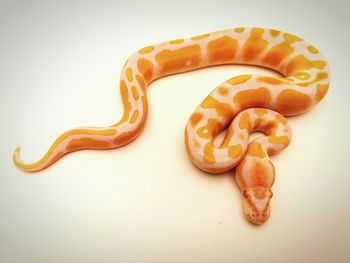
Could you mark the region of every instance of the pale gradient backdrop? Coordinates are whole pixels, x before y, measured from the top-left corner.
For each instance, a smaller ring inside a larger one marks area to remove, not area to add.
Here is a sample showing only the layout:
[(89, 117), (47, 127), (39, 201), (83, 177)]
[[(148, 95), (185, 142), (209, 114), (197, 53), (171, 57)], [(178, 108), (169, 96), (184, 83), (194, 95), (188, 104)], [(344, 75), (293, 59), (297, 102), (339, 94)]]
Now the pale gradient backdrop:
[[(182, 1), (79, 1), (5, 1), (1, 0), (0, 5), (0, 114), (1, 121), (0, 154), (0, 263), (130, 262), (350, 262), (349, 250), (350, 232), (350, 162), (349, 143), (350, 125), (349, 22), (347, 1)], [(312, 111), (299, 117), (289, 118), (293, 131), (293, 141), (285, 151), (273, 158), (277, 170), (270, 220), (264, 225), (255, 228), (243, 217), (240, 194), (232, 173), (219, 176), (210, 176), (195, 168), (186, 155), (183, 142), (183, 131), (188, 118), (194, 109), (213, 88), (228, 78), (246, 72), (267, 72), (258, 68), (230, 66), (217, 67), (165, 78), (155, 82), (149, 89), (150, 114), (145, 130), (138, 139), (126, 147), (108, 151), (82, 151), (68, 155), (46, 170), (36, 174), (26, 174), (16, 169), (11, 160), (14, 149), (20, 144), (24, 161), (34, 161), (41, 157), (56, 137), (65, 130), (82, 125), (104, 126), (117, 122), (123, 113), (118, 88), (119, 73), (126, 58), (136, 50), (146, 45), (237, 26), (258, 26), (279, 29), (302, 37), (319, 48), (329, 61), (332, 74), (331, 88), (325, 99)]]

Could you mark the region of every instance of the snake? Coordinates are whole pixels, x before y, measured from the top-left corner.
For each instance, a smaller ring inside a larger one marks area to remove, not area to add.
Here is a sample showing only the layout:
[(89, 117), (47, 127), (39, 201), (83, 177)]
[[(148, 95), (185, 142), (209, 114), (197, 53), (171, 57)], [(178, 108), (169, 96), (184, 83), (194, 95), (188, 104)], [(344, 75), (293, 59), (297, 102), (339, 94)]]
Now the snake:
[[(286, 117), (298, 115), (307, 112), (322, 100), (329, 90), (330, 76), (329, 67), (327, 61), (317, 48), (295, 35), (278, 30), (258, 27), (237, 27), (199, 35), (188, 38), (182, 38), (147, 46), (137, 51), (127, 59), (122, 69), (120, 79), (120, 93), (123, 105), (123, 115), (116, 124), (106, 127), (81, 127), (66, 131), (55, 140), (41, 159), (33, 163), (24, 163), (20, 157), (20, 146), (16, 149), (13, 155), (14, 164), (20, 169), (27, 172), (36, 172), (46, 168), (68, 153), (84, 149), (110, 149), (123, 146), (134, 140), (143, 130), (148, 114), (147, 86), (158, 79), (166, 76), (218, 65), (250, 65), (262, 67), (277, 72), (280, 76), (271, 76), (260, 74), (245, 74), (232, 77), (219, 85), (203, 100), (190, 117), (185, 127), (184, 138), (186, 151), (194, 165), (205, 172), (219, 174), (235, 169), (235, 177), (243, 198), (243, 212), (250, 223), (259, 224), (266, 222), (270, 215), (270, 204), (275, 176), (275, 169), (270, 157), (287, 147), (291, 140), (291, 129)], [(249, 136), (255, 132), (261, 132), (265, 134), (249, 142)], [(225, 133), (223, 140), (217, 144), (215, 140), (220, 133)]]

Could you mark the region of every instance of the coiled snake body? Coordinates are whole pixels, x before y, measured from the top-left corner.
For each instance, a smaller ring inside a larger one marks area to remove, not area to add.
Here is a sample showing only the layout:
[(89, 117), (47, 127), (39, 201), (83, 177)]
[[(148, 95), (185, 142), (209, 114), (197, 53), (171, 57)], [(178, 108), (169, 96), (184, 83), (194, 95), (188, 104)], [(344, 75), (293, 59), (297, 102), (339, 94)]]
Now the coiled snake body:
[[(16, 149), (13, 159), (17, 167), (28, 172), (34, 172), (46, 168), (67, 153), (83, 149), (109, 149), (122, 146), (134, 140), (141, 132), (145, 124), (148, 113), (148, 106), (146, 88), (152, 81), (165, 76), (215, 65), (232, 64), (242, 64), (262, 66), (279, 72), (284, 77), (275, 77), (247, 74), (234, 77), (221, 84), (206, 97), (191, 116), (185, 129), (185, 143), (188, 154), (195, 165), (205, 171), (212, 173), (220, 173), (228, 171), (236, 167), (236, 179), (243, 194), (243, 204), (245, 215), (251, 223), (260, 224), (266, 221), (269, 216), (269, 205), (272, 194), (271, 189), (274, 179), (274, 167), (268, 156), (275, 154), (283, 149), (289, 144), (291, 137), (291, 130), (284, 116), (298, 115), (309, 110), (326, 95), (329, 85), (329, 70), (326, 60), (316, 48), (296, 36), (276, 30), (259, 28), (236, 28), (200, 35), (186, 39), (178, 39), (142, 48), (128, 58), (122, 70), (120, 80), (120, 91), (124, 108), (124, 113), (120, 121), (114, 125), (102, 128), (84, 127), (67, 131), (57, 138), (42, 159), (32, 164), (27, 164), (20, 160), (20, 148)], [(218, 146), (214, 144), (214, 138), (228, 126), (227, 133), (222, 143)], [(249, 134), (255, 131), (261, 131), (268, 135), (256, 139), (248, 144)]]

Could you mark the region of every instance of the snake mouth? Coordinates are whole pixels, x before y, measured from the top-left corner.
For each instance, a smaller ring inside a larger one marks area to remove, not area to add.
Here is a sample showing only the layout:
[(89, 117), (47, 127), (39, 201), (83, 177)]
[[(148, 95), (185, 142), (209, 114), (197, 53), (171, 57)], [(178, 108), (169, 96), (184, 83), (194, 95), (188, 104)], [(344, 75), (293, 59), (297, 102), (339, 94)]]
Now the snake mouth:
[(243, 205), (244, 209), (244, 213), (249, 222), (256, 225), (260, 225), (266, 222), (268, 219), (270, 215), (270, 211), (269, 200), (260, 200), (260, 201), (257, 205), (253, 204), (245, 199), (244, 200)]

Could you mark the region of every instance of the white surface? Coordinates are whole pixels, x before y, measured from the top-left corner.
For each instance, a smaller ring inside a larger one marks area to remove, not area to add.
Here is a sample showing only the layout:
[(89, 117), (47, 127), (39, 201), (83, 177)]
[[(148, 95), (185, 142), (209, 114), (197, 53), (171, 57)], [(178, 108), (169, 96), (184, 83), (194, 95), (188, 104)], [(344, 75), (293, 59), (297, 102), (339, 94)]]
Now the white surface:
[[(0, 177), (0, 262), (261, 262), (349, 262), (349, 223), (350, 217), (349, 180), (349, 76), (348, 69), (349, 53), (348, 20), (346, 1), (299, 1), (290, 2), (276, 1), (237, 1), (174, 1), (170, 3), (151, 1), (140, 3), (125, 1), (110, 3), (73, 2), (57, 3), (32, 1), (20, 2), (12, 1), (0, 2), (0, 114), (1, 120)], [(22, 146), (22, 158), (29, 162), (41, 157), (56, 137), (65, 130), (82, 125), (104, 126), (117, 122), (123, 113), (117, 85), (121, 68), (128, 55), (145, 45), (237, 26), (258, 26), (276, 28), (302, 37), (319, 48), (329, 61), (332, 73), (331, 89), (326, 98), (312, 111), (299, 117), (289, 118), (293, 131), (293, 142), (284, 152), (273, 158), (277, 173), (269, 222), (260, 227), (251, 226), (243, 216), (240, 193), (231, 173), (220, 176), (207, 175), (194, 167), (186, 155), (183, 142), (183, 131), (188, 118), (194, 109), (213, 88), (228, 78), (246, 72), (266, 72), (261, 69), (232, 66), (217, 67), (169, 77), (157, 81), (149, 87), (150, 114), (145, 130), (138, 139), (126, 147), (108, 151), (81, 151), (68, 155), (46, 170), (36, 174), (21, 173), (11, 162), (12, 153), (17, 146)]]

